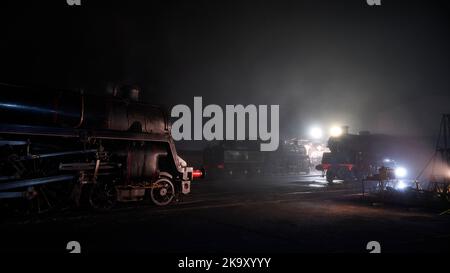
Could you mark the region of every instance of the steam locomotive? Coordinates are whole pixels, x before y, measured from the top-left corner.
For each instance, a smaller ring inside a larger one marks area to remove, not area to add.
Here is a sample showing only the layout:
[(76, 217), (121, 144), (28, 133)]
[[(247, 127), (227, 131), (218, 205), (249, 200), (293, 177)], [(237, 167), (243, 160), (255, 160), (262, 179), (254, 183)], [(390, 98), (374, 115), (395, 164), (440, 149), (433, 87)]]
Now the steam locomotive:
[(111, 94), (99, 95), (91, 94), (80, 90), (74, 91), (27, 88), (9, 85), (0, 85), (0, 201), (25, 199), (36, 208), (42, 210), (56, 206), (66, 201), (77, 206), (85, 204), (98, 209), (109, 209), (117, 202), (149, 200), (160, 206), (167, 205), (184, 195), (189, 193), (192, 179), (203, 177), (202, 172), (187, 166), (186, 162), (178, 156), (170, 132), (168, 113), (160, 106), (140, 102), (140, 89), (133, 86), (125, 86), (114, 88)]
[(322, 163), (316, 166), (316, 170), (322, 171), (326, 175), (326, 179), (330, 184), (336, 179), (347, 181), (361, 180), (368, 176), (371, 176), (378, 172), (380, 167), (386, 167), (397, 168), (392, 164), (396, 161), (389, 160), (389, 158), (401, 159), (404, 155), (408, 144), (403, 138), (380, 134), (373, 134), (367, 131), (362, 131), (357, 134), (350, 134), (347, 127), (343, 127), (343, 134), (339, 136), (330, 137), (328, 141), (328, 147), (330, 151), (323, 154)]
[(208, 173), (208, 177), (233, 177), (237, 178), (242, 177), (248, 177), (261, 175), (300, 174), (300, 173), (309, 174), (311, 162), (304, 145), (297, 140), (285, 140), (276, 151), (268, 152), (260, 152), (260, 143), (253, 141), (222, 141), (218, 144), (207, 147), (203, 152), (203, 161)]

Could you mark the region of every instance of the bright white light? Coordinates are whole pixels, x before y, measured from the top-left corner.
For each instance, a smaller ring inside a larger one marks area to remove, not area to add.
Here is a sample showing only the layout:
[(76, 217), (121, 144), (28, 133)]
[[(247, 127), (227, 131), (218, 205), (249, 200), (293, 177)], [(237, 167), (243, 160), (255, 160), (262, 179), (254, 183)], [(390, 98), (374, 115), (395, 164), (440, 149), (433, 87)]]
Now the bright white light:
[(338, 137), (342, 135), (343, 131), (341, 127), (337, 126), (333, 126), (330, 130), (330, 135), (333, 137)]
[(386, 163), (388, 163), (392, 161), (388, 158), (387, 158), (382, 161)]
[(401, 190), (406, 188), (407, 186), (408, 185), (404, 182), (400, 180), (396, 185), (395, 188)]
[(398, 178), (402, 178), (406, 177), (407, 174), (407, 170), (405, 168), (401, 167), (397, 167), (395, 170), (395, 176)]
[(315, 127), (311, 128), (310, 132), (310, 136), (314, 139), (318, 139), (322, 138), (323, 134), (322, 129), (318, 127)]

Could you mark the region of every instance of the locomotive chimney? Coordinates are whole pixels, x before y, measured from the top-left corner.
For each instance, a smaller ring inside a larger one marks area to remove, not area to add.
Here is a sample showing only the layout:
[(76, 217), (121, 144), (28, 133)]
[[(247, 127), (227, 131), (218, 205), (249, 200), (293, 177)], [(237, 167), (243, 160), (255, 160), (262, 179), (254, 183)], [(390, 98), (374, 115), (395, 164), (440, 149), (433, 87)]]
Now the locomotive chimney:
[(342, 131), (344, 135), (350, 134), (349, 133), (349, 126), (342, 126)]
[(140, 89), (136, 86), (130, 86), (126, 88), (125, 89), (124, 95), (123, 93), (124, 98), (128, 99), (131, 101), (135, 101), (135, 102), (139, 101), (140, 97)]
[(131, 101), (136, 102), (140, 100), (140, 89), (138, 86), (132, 85), (124, 85), (120, 86), (115, 86), (112, 88), (108, 89), (108, 93), (111, 93), (113, 96), (118, 97)]

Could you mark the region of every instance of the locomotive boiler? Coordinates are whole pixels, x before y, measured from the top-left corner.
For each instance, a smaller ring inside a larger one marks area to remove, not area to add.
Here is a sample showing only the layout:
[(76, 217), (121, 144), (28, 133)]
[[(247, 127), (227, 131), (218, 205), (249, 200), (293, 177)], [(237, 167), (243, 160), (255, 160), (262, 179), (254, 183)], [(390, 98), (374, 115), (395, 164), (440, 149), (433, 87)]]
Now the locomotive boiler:
[(148, 199), (161, 206), (167, 205), (190, 191), (191, 181), (202, 176), (201, 172), (187, 166), (186, 162), (178, 156), (171, 135), (168, 115), (164, 108), (140, 101), (140, 89), (129, 85), (114, 89), (111, 94), (98, 95), (80, 90), (75, 91), (29, 88), (0, 84), (0, 200), (27, 200), (40, 210), (67, 202), (77, 205), (87, 204), (95, 208), (111, 208), (117, 200), (121, 202), (138, 201)]

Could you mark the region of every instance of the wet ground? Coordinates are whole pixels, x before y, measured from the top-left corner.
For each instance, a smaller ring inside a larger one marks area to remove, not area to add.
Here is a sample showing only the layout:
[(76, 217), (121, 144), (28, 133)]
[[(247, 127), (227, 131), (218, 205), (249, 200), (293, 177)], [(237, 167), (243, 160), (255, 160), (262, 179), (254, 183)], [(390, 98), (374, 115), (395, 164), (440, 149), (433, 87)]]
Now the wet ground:
[(369, 241), (378, 241), (383, 252), (450, 252), (450, 214), (440, 215), (440, 210), (409, 206), (401, 206), (368, 201), (361, 198), (361, 185), (357, 183), (337, 183), (329, 186), (323, 178), (311, 175), (275, 177), (264, 179), (252, 179), (204, 181), (194, 182), (191, 194), (180, 203), (167, 207), (157, 207), (146, 204), (120, 206), (107, 213), (79, 212), (64, 212), (18, 221), (6, 221), (0, 225), (2, 240), (0, 251), (7, 252), (37, 251), (42, 252), (67, 252), (66, 246), (69, 241), (78, 241), (84, 253), (115, 252), (190, 253), (280, 253), (367, 252), (366, 247)]

